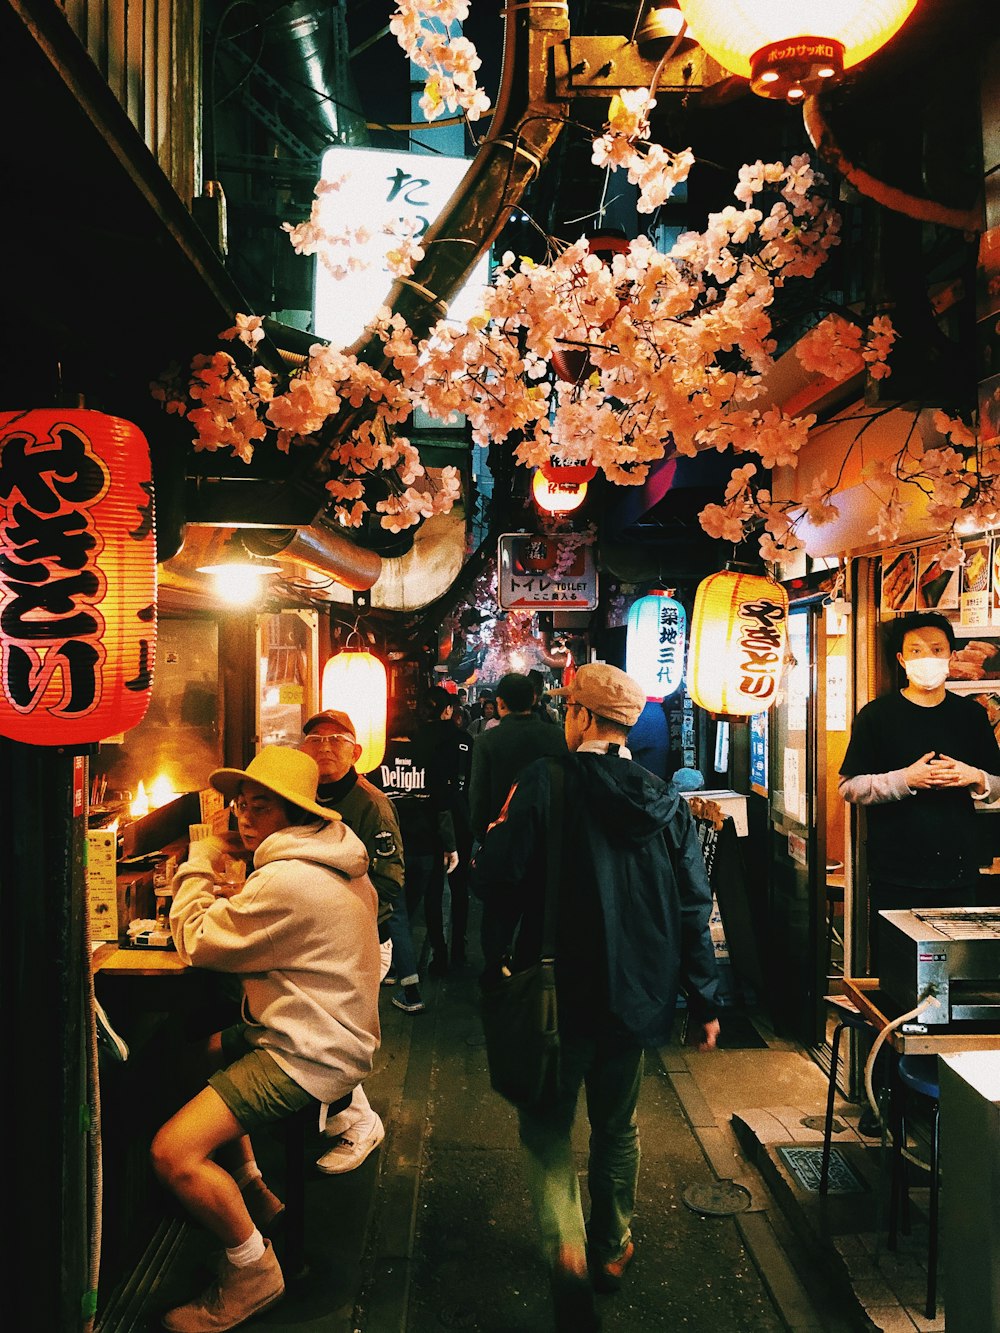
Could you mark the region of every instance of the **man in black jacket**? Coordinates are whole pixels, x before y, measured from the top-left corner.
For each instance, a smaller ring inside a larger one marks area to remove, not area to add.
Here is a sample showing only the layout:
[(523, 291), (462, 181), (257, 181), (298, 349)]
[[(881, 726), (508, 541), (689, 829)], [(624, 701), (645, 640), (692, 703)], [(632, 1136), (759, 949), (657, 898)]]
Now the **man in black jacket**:
[[(561, 1087), (555, 1101), (519, 1111), (520, 1135), (526, 1156), (530, 1190), (551, 1275), (558, 1329), (579, 1333), (599, 1327), (592, 1291), (616, 1291), (635, 1250), (630, 1228), (640, 1161), (636, 1109), (641, 1082), (644, 1045), (663, 1045), (670, 1037), (678, 987), (684, 988), (700, 1051), (714, 1048), (720, 1026), (715, 1015), (717, 980), (709, 923), (712, 896), (690, 810), (675, 788), (633, 762), (624, 740), (646, 702), (641, 687), (625, 673), (604, 663), (582, 666), (569, 689), (565, 733), (569, 756), (537, 761), (524, 770), (476, 858), (475, 890), (484, 900), (483, 938), (487, 986), (492, 971), (508, 964), (514, 972), (537, 961), (541, 946), (551, 762), (560, 763), (566, 780), (555, 956), (562, 1067)], [(591, 1130), (589, 1172), (591, 1215), (585, 1229), (571, 1137), (580, 1086), (585, 1085)]]
[(518, 774), (535, 759), (548, 755), (566, 754), (566, 744), (559, 728), (543, 721), (533, 711), (535, 696), (534, 686), (526, 674), (510, 673), (502, 678), (495, 691), (500, 724), (477, 737), (472, 754), (470, 797), (472, 832), (477, 841), (482, 840), (490, 823), (499, 813)]

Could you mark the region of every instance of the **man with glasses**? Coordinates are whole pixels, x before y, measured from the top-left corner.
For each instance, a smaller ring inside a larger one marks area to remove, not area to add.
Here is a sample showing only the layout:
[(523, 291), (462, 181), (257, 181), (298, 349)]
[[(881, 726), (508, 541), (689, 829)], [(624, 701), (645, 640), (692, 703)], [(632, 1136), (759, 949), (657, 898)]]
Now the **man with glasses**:
[[(337, 812), (364, 844), (369, 856), (369, 876), (378, 894), (378, 924), (383, 980), (392, 960), (393, 911), (401, 899), (404, 872), (403, 850), (395, 808), (381, 791), (356, 771), (355, 765), (361, 753), (354, 725), (347, 712), (328, 709), (307, 719), (299, 748), (313, 758), (319, 768), (318, 804)], [(326, 1133), (334, 1142), (315, 1165), (326, 1174), (340, 1174), (357, 1168), (384, 1138), (384, 1123), (371, 1107), (362, 1085), (357, 1086), (347, 1107), (329, 1116)]]

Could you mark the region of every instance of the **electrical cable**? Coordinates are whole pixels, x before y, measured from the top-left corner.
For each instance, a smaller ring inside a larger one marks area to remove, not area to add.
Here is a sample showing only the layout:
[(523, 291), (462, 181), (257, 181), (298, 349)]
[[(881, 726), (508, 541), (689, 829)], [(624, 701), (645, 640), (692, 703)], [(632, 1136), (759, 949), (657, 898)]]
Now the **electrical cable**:
[[(931, 992), (920, 999), (915, 1007), (888, 1023), (877, 1035), (867, 1058), (864, 1069), (864, 1079), (866, 1096), (873, 1113), (881, 1120), (881, 1112), (874, 1092), (873, 1081), (873, 1069), (878, 1052), (894, 1031), (906, 1023), (918, 1017), (925, 1008), (940, 1007), (940, 1002)], [(901, 1155), (909, 1161), (928, 1170), (928, 1164), (908, 1151), (905, 1142), (900, 1147)], [(883, 1122), (883, 1143), (892, 1143), (892, 1133), (886, 1130)]]

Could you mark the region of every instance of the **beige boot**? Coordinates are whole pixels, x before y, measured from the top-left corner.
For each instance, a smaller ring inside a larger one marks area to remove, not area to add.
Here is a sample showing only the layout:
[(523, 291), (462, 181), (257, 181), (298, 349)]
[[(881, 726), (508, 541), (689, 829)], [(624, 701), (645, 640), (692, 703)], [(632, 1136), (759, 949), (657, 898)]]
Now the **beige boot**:
[(248, 1266), (236, 1267), (223, 1258), (217, 1281), (212, 1284), (195, 1300), (165, 1313), (162, 1319), (163, 1327), (175, 1333), (216, 1333), (233, 1328), (275, 1303), (284, 1293), (284, 1280), (272, 1246), (268, 1239), (263, 1257)]

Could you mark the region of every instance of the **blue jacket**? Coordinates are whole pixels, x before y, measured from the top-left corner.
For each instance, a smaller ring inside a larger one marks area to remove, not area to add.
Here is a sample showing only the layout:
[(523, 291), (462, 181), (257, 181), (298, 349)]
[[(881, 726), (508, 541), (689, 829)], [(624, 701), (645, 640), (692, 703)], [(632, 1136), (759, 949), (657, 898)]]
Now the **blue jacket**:
[(536, 961), (540, 954), (545, 885), (545, 852), (549, 822), (549, 764), (560, 763), (566, 777), (555, 956), (560, 1028), (566, 1035), (609, 1036), (646, 1045), (662, 1044), (670, 1038), (678, 987), (685, 991), (693, 1018), (701, 1022), (716, 1016), (717, 974), (709, 926), (712, 896), (690, 810), (674, 787), (618, 755), (583, 752), (534, 762), (522, 772), (505, 811), (489, 831), (476, 857), (473, 888), (484, 901), (483, 942), (488, 974), (508, 955), (516, 971)]

